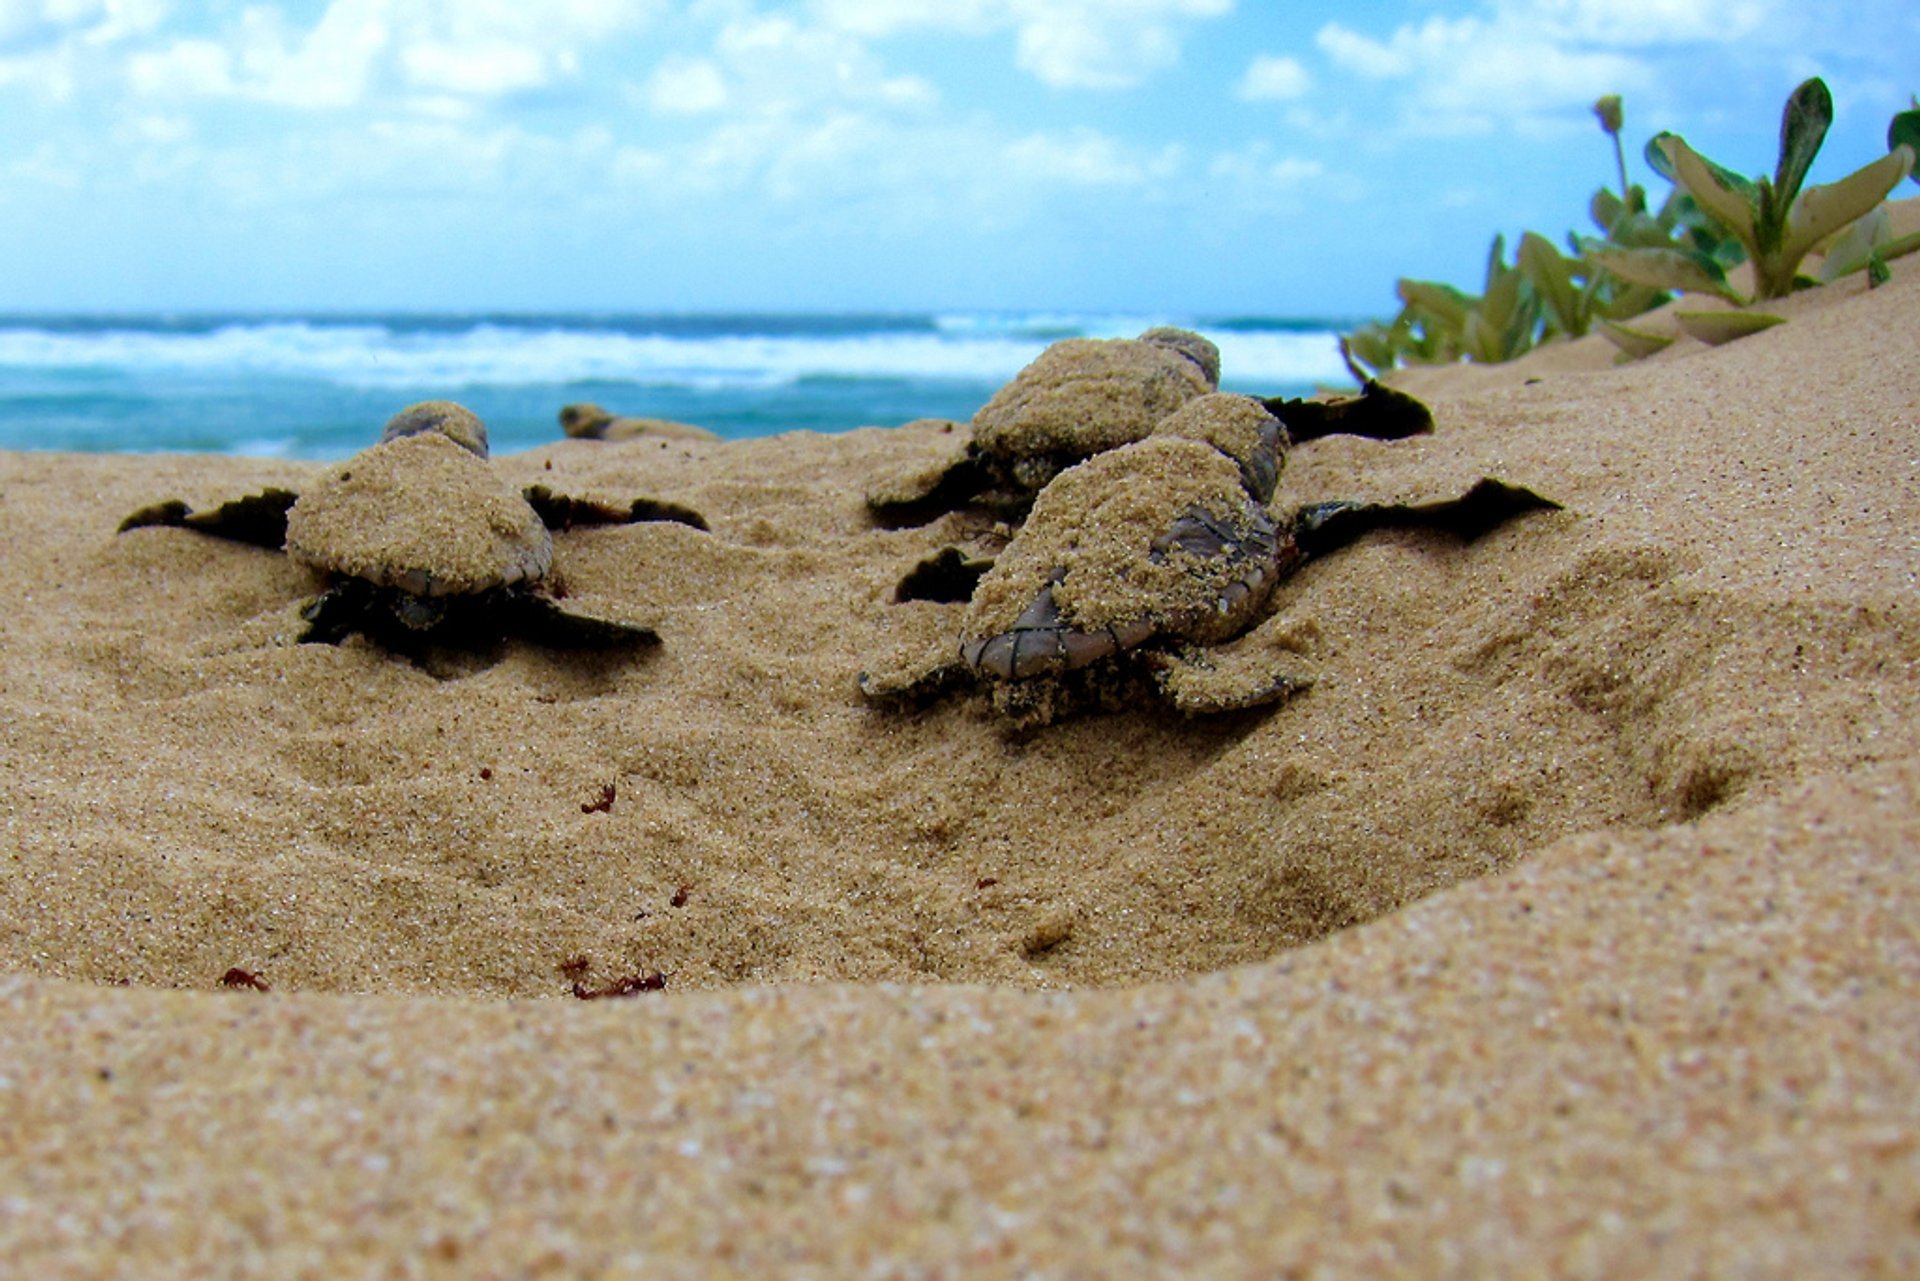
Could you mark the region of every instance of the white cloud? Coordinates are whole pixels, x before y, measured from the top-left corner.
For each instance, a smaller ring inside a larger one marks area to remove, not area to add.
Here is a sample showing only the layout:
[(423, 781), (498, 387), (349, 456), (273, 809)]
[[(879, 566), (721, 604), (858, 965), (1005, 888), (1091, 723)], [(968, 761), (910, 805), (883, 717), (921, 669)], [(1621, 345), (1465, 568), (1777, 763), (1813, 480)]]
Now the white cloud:
[(1260, 55), (1254, 58), (1236, 87), (1235, 96), (1244, 101), (1282, 101), (1298, 99), (1306, 95), (1312, 87), (1312, 77), (1297, 59), (1286, 56)]
[(1314, 42), (1333, 68), (1366, 79), (1405, 84), (1395, 100), (1405, 131), (1424, 134), (1481, 133), (1503, 128), (1528, 132), (1589, 128), (1591, 101), (1608, 92), (1649, 98), (1688, 88), (1672, 78), (1672, 60), (1708, 44), (1752, 44), (1792, 12), (1778, 0), (1488, 0), (1475, 13), (1402, 25), (1380, 37), (1335, 21), (1322, 26)]
[(1439, 68), (1480, 39), (1485, 28), (1472, 17), (1452, 21), (1434, 17), (1419, 27), (1401, 26), (1384, 42), (1334, 23), (1325, 24), (1316, 35), (1316, 45), (1340, 68), (1373, 79), (1401, 78), (1417, 71)]
[(541, 86), (553, 78), (555, 69), (565, 70), (571, 59), (565, 55), (551, 60), (540, 51), (522, 44), (497, 39), (456, 44), (423, 42), (402, 50), (400, 61), (409, 82), (420, 87), (463, 96), (490, 97)]
[(76, 36), (95, 44), (109, 42), (154, 28), (165, 14), (164, 0), (0, 0), (0, 54), (45, 47)]
[(1017, 66), (1055, 88), (1113, 89), (1133, 86), (1179, 58), (1181, 24), (1221, 16), (1232, 10), (1232, 0), (815, 0), (812, 11), (827, 26), (861, 36), (881, 37), (920, 27), (978, 35), (1009, 29), (1015, 33)]
[(662, 63), (647, 81), (646, 98), (653, 110), (662, 114), (695, 115), (712, 113), (726, 106), (730, 96), (720, 69), (710, 59), (675, 56)]
[(54, 102), (67, 100), (96, 73), (104, 51), (154, 29), (164, 16), (164, 0), (0, 0), (0, 85), (21, 85)]
[[(1334, 68), (1368, 80), (1404, 82), (1397, 103), (1403, 129), (1416, 134), (1485, 133), (1500, 127), (1528, 131), (1590, 127), (1588, 107), (1602, 93), (1645, 94), (1660, 82), (1647, 51), (1657, 44), (1683, 44), (1721, 30), (1705, 5), (1692, 0), (1616, 0), (1611, 6), (1595, 0), (1501, 0), (1483, 16), (1437, 17), (1399, 27), (1383, 38), (1365, 34), (1336, 22), (1321, 27), (1314, 42)], [(1730, 30), (1756, 19), (1761, 0), (1732, 0), (1724, 6)]]
[(1325, 164), (1316, 159), (1293, 156), (1275, 156), (1266, 142), (1256, 142), (1236, 151), (1218, 154), (1209, 162), (1208, 172), (1211, 177), (1258, 185), (1291, 193), (1326, 174)]
[[(552, 0), (538, 5), (507, 0), (332, 0), (311, 27), (296, 25), (275, 5), (253, 5), (215, 39), (185, 38), (134, 56), (129, 65), (130, 84), (141, 93), (163, 96), (233, 96), (309, 109), (342, 108), (365, 104), (378, 88), (421, 95), (412, 104), (428, 115), (458, 115), (461, 100), (481, 101), (550, 85), (578, 72), (581, 50), (616, 33), (643, 26), (660, 10), (660, 0)], [(129, 0), (72, 0), (77, 3), (133, 3)]]
[(1172, 177), (1182, 166), (1184, 154), (1178, 146), (1138, 149), (1095, 131), (1082, 128), (1061, 134), (1035, 133), (1015, 140), (1006, 147), (1006, 156), (1021, 173), (1075, 186), (1116, 186), (1135, 187)]
[(226, 47), (214, 41), (198, 39), (181, 39), (159, 52), (134, 54), (128, 61), (128, 79), (137, 93), (154, 96), (188, 96), (196, 94), (224, 94), (232, 91), (232, 59)]
[(805, 27), (785, 17), (754, 17), (726, 23), (715, 40), (711, 79), (705, 71), (694, 73), (704, 84), (679, 86), (699, 90), (711, 97), (715, 82), (736, 108), (751, 115), (774, 116), (835, 104), (856, 103), (893, 109), (926, 108), (939, 98), (933, 86), (920, 77), (891, 75), (864, 42), (841, 31)]
[(1589, 42), (1625, 48), (1694, 43), (1728, 44), (1741, 41), (1767, 20), (1774, 5), (1770, 0), (1503, 0), (1497, 10), (1501, 23), (1530, 26), (1550, 40)]

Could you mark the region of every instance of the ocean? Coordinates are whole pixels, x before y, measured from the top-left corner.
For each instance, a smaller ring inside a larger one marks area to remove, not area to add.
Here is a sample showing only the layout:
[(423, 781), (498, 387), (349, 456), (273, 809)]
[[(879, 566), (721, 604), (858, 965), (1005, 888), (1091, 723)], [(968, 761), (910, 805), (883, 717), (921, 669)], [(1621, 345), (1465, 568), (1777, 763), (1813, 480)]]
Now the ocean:
[(736, 439), (800, 429), (831, 432), (931, 417), (964, 420), (1047, 344), (1059, 338), (1131, 336), (1155, 324), (1176, 323), (1201, 330), (1221, 346), (1225, 388), (1267, 395), (1306, 395), (1317, 386), (1350, 384), (1334, 338), (1350, 322), (1306, 319), (1022, 312), (846, 315), (717, 314), (0, 316), (0, 450), (183, 451), (322, 459), (341, 458), (367, 445), (393, 411), (417, 400), (444, 398), (464, 402), (487, 422), (496, 452), (516, 452), (557, 438), (560, 406), (590, 400), (616, 413), (684, 420)]

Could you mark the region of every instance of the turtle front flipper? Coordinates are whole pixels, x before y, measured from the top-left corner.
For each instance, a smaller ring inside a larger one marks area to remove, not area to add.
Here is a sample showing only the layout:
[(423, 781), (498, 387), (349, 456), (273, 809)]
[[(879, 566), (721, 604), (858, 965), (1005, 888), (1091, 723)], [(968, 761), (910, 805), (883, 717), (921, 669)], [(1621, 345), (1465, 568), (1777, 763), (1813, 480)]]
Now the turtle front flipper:
[(287, 514), (299, 496), (293, 491), (275, 487), (201, 511), (195, 511), (182, 500), (174, 499), (144, 507), (132, 513), (120, 523), (117, 533), (145, 527), (176, 527), (189, 529), (216, 537), (278, 551), (285, 544)]
[(573, 497), (556, 493), (546, 486), (535, 484), (522, 491), (526, 500), (549, 530), (560, 531), (579, 526), (638, 523), (660, 521), (679, 523), (707, 532), (710, 526), (703, 516), (692, 508), (665, 500), (641, 497), (624, 506)]
[(661, 642), (658, 633), (650, 626), (578, 612), (537, 591), (514, 591), (503, 605), (502, 614), (509, 630), (533, 642), (557, 648), (580, 649), (607, 649), (654, 646)]
[(1318, 504), (1302, 509), (1295, 518), (1294, 537), (1307, 557), (1318, 557), (1342, 548), (1370, 531), (1387, 528), (1421, 528), (1441, 530), (1469, 543), (1516, 516), (1539, 510), (1560, 510), (1561, 505), (1529, 489), (1484, 477), (1458, 498), (1419, 504), (1374, 504), (1339, 502)]
[(977, 454), (969, 450), (937, 469), (922, 469), (887, 479), (865, 496), (869, 513), (876, 525), (889, 530), (924, 526), (949, 513), (971, 506), (989, 486), (992, 478)]
[(1260, 403), (1285, 425), (1290, 441), (1297, 443), (1339, 433), (1381, 440), (1398, 440), (1433, 431), (1432, 411), (1415, 397), (1370, 379), (1359, 395), (1324, 401), (1282, 398), (1263, 398)]
[(354, 632), (363, 630), (372, 607), (373, 589), (362, 580), (346, 579), (325, 590), (301, 607), (301, 617), (308, 627), (298, 638), (298, 642), (337, 645)]
[(1189, 715), (1214, 714), (1248, 709), (1282, 701), (1311, 687), (1314, 678), (1302, 668), (1274, 664), (1270, 655), (1222, 650), (1207, 651), (1189, 647), (1153, 655), (1154, 678), (1160, 690), (1177, 709)]
[(903, 666), (895, 669), (863, 670), (858, 674), (857, 684), (862, 696), (882, 707), (905, 708), (922, 707), (935, 701), (962, 683), (971, 673), (962, 663), (944, 661), (913, 670)]
[(945, 603), (964, 603), (970, 600), (980, 580), (994, 565), (994, 558), (969, 555), (959, 547), (950, 545), (918, 562), (898, 583), (893, 598), (895, 603), (918, 601)]

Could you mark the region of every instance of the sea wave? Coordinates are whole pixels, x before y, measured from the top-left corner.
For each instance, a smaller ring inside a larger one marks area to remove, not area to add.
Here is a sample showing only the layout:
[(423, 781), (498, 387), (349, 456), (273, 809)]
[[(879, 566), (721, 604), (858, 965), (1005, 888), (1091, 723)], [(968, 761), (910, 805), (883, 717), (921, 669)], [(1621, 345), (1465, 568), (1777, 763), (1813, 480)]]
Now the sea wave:
[[(0, 326), (0, 370), (308, 378), (355, 389), (547, 386), (595, 382), (708, 390), (778, 387), (814, 378), (932, 380), (998, 384), (1059, 337), (1132, 335), (1156, 322), (1152, 317), (1026, 314), (938, 317), (925, 328), (899, 327), (850, 332), (831, 325), (818, 332), (676, 333), (612, 325), (483, 321), (455, 328), (371, 321), (255, 320), (199, 326), (47, 326), (15, 323)], [(1331, 331), (1223, 329), (1214, 333), (1231, 385), (1299, 384), (1340, 378), (1342, 370)]]

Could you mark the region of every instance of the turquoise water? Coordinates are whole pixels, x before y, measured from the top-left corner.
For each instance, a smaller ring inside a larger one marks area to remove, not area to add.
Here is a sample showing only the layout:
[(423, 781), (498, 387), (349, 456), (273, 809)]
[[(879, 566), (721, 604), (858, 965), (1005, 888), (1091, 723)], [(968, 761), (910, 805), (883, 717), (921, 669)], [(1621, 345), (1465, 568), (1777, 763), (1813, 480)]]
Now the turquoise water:
[(1301, 395), (1318, 385), (1348, 383), (1334, 340), (1345, 321), (1145, 315), (928, 313), (876, 315), (714, 315), (0, 316), (0, 449), (209, 452), (312, 458), (340, 458), (364, 446), (391, 413), (414, 400), (455, 398), (482, 415), (499, 453), (525, 449), (558, 437), (557, 412), (567, 402), (594, 401), (615, 412), (691, 421), (734, 439), (799, 429), (830, 432), (928, 417), (964, 419), (1049, 342), (1067, 336), (1127, 337), (1155, 324), (1178, 323), (1206, 332), (1222, 348), (1225, 386), (1266, 395)]

